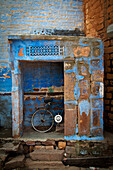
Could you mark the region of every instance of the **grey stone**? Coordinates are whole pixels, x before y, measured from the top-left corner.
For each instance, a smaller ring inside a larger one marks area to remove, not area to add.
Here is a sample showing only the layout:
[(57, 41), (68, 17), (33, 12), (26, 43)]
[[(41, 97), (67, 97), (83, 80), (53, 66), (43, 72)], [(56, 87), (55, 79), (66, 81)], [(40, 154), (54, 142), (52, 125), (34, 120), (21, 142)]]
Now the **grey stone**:
[(32, 160), (49, 161), (59, 161), (63, 160), (63, 156), (64, 152), (63, 150), (35, 150), (35, 151), (30, 153), (30, 156)]
[(34, 168), (38, 169), (38, 168), (42, 169), (49, 168), (47, 169), (53, 168), (54, 169), (58, 168), (61, 169), (65, 168), (65, 167), (61, 161), (34, 161), (29, 158), (27, 158), (25, 162), (25, 167), (28, 169), (36, 169)]
[(5, 169), (9, 169), (14, 168), (23, 167), (24, 165), (24, 160), (25, 156), (23, 155), (19, 155), (21, 156), (17, 156), (13, 158), (9, 161), (5, 163)]
[(1, 151), (0, 154), (0, 159), (3, 161), (5, 161), (6, 157), (7, 159), (8, 154), (3, 151)]
[(70, 153), (68, 154), (72, 153), (75, 153), (75, 147), (73, 146), (66, 146), (66, 153)]
[(4, 151), (9, 152), (14, 151), (18, 151), (18, 149), (20, 144), (19, 143), (15, 144), (11, 143), (5, 143), (5, 145), (4, 143), (0, 149), (0, 151)]

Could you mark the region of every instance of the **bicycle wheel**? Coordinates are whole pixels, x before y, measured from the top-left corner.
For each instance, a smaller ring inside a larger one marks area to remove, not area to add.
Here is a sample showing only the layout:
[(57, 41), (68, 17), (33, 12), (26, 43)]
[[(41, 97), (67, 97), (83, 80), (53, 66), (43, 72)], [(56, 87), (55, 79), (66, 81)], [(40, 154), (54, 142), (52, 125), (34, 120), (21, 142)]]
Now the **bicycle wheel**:
[(47, 132), (52, 129), (53, 125), (54, 125), (54, 121), (53, 114), (49, 111), (45, 109), (38, 109), (40, 110), (36, 110), (32, 116), (31, 121), (32, 126), (34, 129), (35, 130), (38, 132), (45, 133), (43, 132)]

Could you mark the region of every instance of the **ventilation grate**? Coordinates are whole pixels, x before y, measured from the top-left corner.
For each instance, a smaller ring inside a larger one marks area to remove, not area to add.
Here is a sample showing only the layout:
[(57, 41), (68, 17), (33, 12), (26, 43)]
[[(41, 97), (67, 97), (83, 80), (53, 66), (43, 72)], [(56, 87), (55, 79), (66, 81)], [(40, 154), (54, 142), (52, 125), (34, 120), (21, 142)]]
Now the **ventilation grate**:
[(63, 46), (51, 45), (50, 46), (46, 45), (47, 46), (32, 46), (26, 47), (26, 55), (29, 56), (50, 56), (48, 55), (52, 56), (50, 55), (56, 55), (54, 56), (59, 55), (63, 55), (64, 49), (64, 47)]

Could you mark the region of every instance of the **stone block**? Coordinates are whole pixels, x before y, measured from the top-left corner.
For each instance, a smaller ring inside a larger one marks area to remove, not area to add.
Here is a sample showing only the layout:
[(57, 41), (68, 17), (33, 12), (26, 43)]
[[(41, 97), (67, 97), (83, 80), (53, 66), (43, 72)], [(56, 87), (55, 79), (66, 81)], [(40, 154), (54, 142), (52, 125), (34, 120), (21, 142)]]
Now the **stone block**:
[(66, 149), (65, 150), (67, 154), (71, 154), (75, 153), (75, 147), (73, 146), (66, 146)]
[(33, 141), (28, 141), (27, 140), (26, 145), (35, 145), (35, 142)]
[(66, 142), (58, 142), (58, 149), (63, 149), (64, 150), (66, 146)]
[(35, 150), (35, 151), (30, 153), (30, 156), (32, 160), (37, 161), (35, 160), (44, 161), (61, 161), (63, 158), (64, 150)]
[(67, 141), (67, 146), (75, 146), (76, 142)]
[(101, 113), (99, 109), (94, 109), (96, 110), (92, 110), (92, 114), (93, 122), (93, 127), (100, 127), (100, 113)]
[(89, 136), (90, 134), (90, 104), (89, 99), (81, 99), (79, 100), (78, 109), (78, 125), (79, 135), (81, 136), (85, 135)]
[(74, 101), (75, 99), (74, 94), (75, 88), (74, 90), (76, 81), (75, 78), (75, 73), (73, 72), (71, 73), (64, 73), (64, 81), (65, 87), (64, 85), (65, 97), (65, 101)]
[(83, 76), (88, 79), (89, 77), (90, 79), (89, 66), (89, 65), (87, 61), (81, 60), (83, 61), (79, 61), (77, 62), (77, 66), (78, 74), (82, 76)]
[(30, 146), (29, 149), (30, 152), (32, 152), (34, 148), (33, 146)]
[(92, 129), (92, 133), (94, 137), (101, 136), (103, 136), (103, 130), (100, 128), (96, 128), (98, 129)]
[(92, 108), (98, 108), (99, 109), (100, 108), (101, 109), (103, 105), (103, 99), (92, 99)]
[(95, 57), (99, 57), (100, 55), (100, 48), (96, 47), (94, 47), (93, 50), (93, 56)]
[(100, 68), (101, 64), (101, 60), (99, 59), (95, 59), (91, 60), (91, 66), (94, 68)]
[(86, 79), (82, 80), (80, 80), (79, 83), (80, 90), (80, 94), (79, 98), (89, 98), (90, 94), (90, 81)]
[(43, 150), (53, 150), (55, 148), (52, 146), (35, 146), (34, 149)]
[(99, 69), (98, 70), (94, 69), (94, 71), (92, 68), (91, 73), (92, 71), (91, 77), (91, 81), (96, 81), (103, 82), (104, 72)]
[(24, 160), (25, 156), (23, 155), (19, 155), (21, 156), (17, 156), (13, 158), (9, 161), (5, 163), (5, 169), (10, 169), (22, 167), (24, 166)]
[(6, 152), (2, 151), (0, 153), (0, 158), (4, 163), (5, 159), (9, 156), (8, 155)]
[(99, 95), (100, 95), (100, 82), (96, 82), (94, 80), (91, 84), (91, 91), (92, 95), (96, 96)]
[(0, 151), (4, 151), (9, 152), (14, 151), (18, 151), (19, 145), (19, 143), (14, 143), (16, 144), (10, 143), (7, 143), (3, 144), (3, 145), (0, 149)]
[(75, 57), (79, 57), (84, 56), (85, 57), (89, 57), (91, 49), (90, 51), (90, 47), (86, 46), (85, 47), (83, 46), (78, 46), (73, 48), (73, 52)]
[(70, 136), (75, 135), (75, 130), (77, 118), (77, 106), (73, 105), (75, 104), (70, 104), (66, 105), (65, 103), (65, 125), (64, 123), (65, 127), (64, 130), (65, 130), (64, 134), (65, 132), (65, 136)]
[(57, 169), (55, 170), (60, 169), (61, 169), (65, 168), (65, 164), (64, 166), (63, 163), (60, 161), (34, 161), (29, 158), (27, 158), (25, 162), (25, 167), (29, 169), (36, 169), (40, 168), (41, 169), (47, 169), (45, 168), (49, 169), (53, 170), (51, 169)]

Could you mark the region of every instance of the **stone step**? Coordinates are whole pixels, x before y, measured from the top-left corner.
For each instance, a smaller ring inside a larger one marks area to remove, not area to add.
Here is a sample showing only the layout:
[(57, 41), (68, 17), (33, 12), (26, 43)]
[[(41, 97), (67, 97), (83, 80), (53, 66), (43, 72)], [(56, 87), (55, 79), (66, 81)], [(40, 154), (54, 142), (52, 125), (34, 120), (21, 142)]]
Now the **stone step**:
[(62, 161), (63, 160), (64, 150), (42, 150), (36, 149), (38, 150), (34, 150), (34, 151), (30, 153), (30, 156), (32, 160), (47, 161)]
[(55, 167), (53, 168), (57, 167), (55, 168), (60, 167), (62, 169), (64, 167), (65, 167), (63, 163), (60, 161), (34, 161), (29, 158), (27, 158), (25, 162), (25, 167), (29, 169), (32, 168), (32, 169), (37, 168), (49, 168), (47, 167), (51, 168)]
[[(59, 169), (64, 170), (81, 170), (81, 168), (73, 166), (72, 167), (66, 166), (60, 161), (34, 161), (29, 158), (27, 158), (25, 162), (25, 170), (26, 170), (30, 169), (28, 170), (39, 169), (37, 168), (42, 169), (46, 169), (47, 168), (49, 170), (61, 170)], [(84, 170), (84, 168), (82, 169)]]

